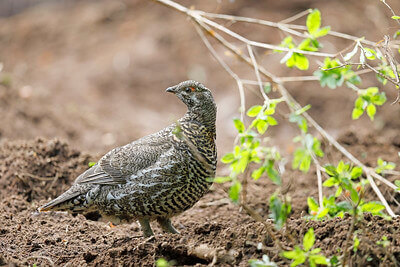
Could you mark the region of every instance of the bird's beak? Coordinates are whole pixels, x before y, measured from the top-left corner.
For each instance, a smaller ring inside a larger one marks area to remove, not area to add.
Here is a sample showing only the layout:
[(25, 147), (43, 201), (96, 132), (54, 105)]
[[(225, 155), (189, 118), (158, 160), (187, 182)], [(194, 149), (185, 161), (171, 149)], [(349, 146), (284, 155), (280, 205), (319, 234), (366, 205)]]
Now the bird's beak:
[(173, 86), (168, 88), (167, 87), (166, 92), (175, 93), (176, 93), (176, 86)]

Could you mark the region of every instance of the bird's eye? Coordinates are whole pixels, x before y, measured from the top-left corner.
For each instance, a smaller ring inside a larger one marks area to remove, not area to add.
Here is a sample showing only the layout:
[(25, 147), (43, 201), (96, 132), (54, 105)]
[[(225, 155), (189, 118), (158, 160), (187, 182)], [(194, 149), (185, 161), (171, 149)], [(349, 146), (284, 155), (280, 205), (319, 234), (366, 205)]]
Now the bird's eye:
[(186, 87), (185, 90), (185, 92), (190, 93), (190, 92), (194, 92), (195, 90), (195, 88), (193, 87)]

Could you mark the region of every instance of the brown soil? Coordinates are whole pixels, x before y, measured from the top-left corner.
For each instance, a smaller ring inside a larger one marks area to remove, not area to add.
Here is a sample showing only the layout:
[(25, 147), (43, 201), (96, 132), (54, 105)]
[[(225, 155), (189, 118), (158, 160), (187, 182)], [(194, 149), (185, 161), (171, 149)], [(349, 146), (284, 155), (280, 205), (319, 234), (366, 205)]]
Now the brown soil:
[[(260, 259), (264, 253), (281, 266), (289, 265), (289, 261), (283, 260), (263, 225), (255, 221), (227, 199), (223, 188), (216, 186), (191, 209), (172, 219), (181, 235), (164, 234), (155, 226), (156, 237), (144, 239), (137, 224), (111, 227), (105, 222), (64, 213), (37, 213), (37, 207), (66, 190), (80, 172), (87, 168), (89, 161), (95, 161), (111, 148), (155, 131), (179, 117), (185, 110), (178, 100), (163, 93), (164, 88), (188, 77), (188, 72), (204, 73), (207, 86), (213, 89), (218, 108), (218, 147), (220, 156), (230, 150), (235, 135), (231, 120), (237, 113), (239, 102), (234, 83), (211, 58), (184, 17), (151, 1), (63, 1), (57, 5), (44, 4), (0, 20), (0, 57), (6, 69), (0, 73), (0, 232), (0, 265), (43, 265), (152, 266), (159, 257), (173, 261), (176, 265), (201, 266), (210, 264), (247, 266), (249, 259)], [(350, 116), (355, 94), (343, 88), (332, 91), (312, 83), (298, 83), (287, 87), (302, 104), (312, 103), (311, 114), (352, 153), (369, 166), (375, 166), (377, 156), (400, 165), (399, 112), (398, 106), (388, 104), (380, 108), (373, 124), (365, 118), (353, 123)], [(254, 2), (238, 1), (208, 3), (197, 1), (197, 7), (204, 10), (263, 18), (278, 21), (310, 7), (317, 7), (322, 11), (324, 22), (335, 29), (378, 41), (392, 27), (382, 22), (389, 14), (379, 1), (297, 1), (289, 4), (277, 1)], [(294, 245), (288, 239), (289, 233), (299, 244), (305, 232), (311, 227), (315, 228), (316, 244), (326, 256), (339, 255), (344, 247), (351, 221), (350, 217), (321, 222), (305, 220), (308, 196), (317, 197), (316, 178), (312, 169), (307, 175), (291, 169), (288, 164), (283, 179), (293, 204), (293, 211), (287, 225), (278, 237), (285, 247)], [(356, 231), (362, 245), (352, 255), (352, 266), (390, 266), (400, 261), (400, 218), (389, 221), (366, 214), (364, 220), (356, 225)], [(248, 185), (248, 205), (261, 214), (270, 225), (268, 199), (276, 189), (270, 181), (263, 178)], [(289, 141), (297, 132), (280, 117), (280, 126), (271, 131), (272, 142), (280, 145), (285, 156), (294, 149)], [(278, 43), (282, 37), (267, 29), (263, 37), (256, 36), (245, 26), (232, 25), (238, 30), (248, 33), (255, 39)], [(395, 212), (400, 215), (400, 207), (394, 202), (400, 198), (378, 183)], [(344, 158), (327, 144), (323, 144), (328, 159), (335, 162)], [(123, 69), (115, 64), (121, 54), (131, 58), (129, 66)], [(274, 64), (269, 70), (288, 76), (296, 73)], [(251, 74), (251, 69), (243, 69), (232, 60), (233, 66), (245, 76)], [(389, 86), (384, 87), (390, 101), (395, 98), (395, 91)], [(331, 42), (336, 52), (349, 44)], [(390, 243), (387, 247), (377, 244), (384, 235)], [(221, 163), (217, 172), (222, 175), (228, 171)], [(376, 199), (372, 189), (367, 189), (367, 198)], [(383, 20), (369, 21), (371, 12)], [(391, 3), (394, 10), (400, 10), (400, 3)], [(248, 105), (258, 100), (249, 94)], [(375, 84), (374, 77), (369, 77), (365, 83)], [(366, 22), (375, 26), (366, 28)], [(388, 176), (392, 182), (396, 176)]]

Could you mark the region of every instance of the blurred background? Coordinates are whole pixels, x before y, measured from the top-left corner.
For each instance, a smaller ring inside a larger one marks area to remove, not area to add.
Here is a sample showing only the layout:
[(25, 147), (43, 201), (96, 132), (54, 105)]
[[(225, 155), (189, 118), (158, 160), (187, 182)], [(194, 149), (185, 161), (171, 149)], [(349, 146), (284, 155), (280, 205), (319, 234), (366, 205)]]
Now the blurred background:
[[(165, 93), (165, 88), (187, 79), (195, 79), (202, 82), (213, 91), (218, 107), (217, 134), (220, 155), (231, 149), (236, 132), (231, 119), (240, 115), (238, 111), (240, 100), (235, 82), (215, 61), (202, 42), (189, 20), (175, 11), (151, 1), (120, 1), (110, 0), (86, 1), (64, 0), (55, 1), (21, 0), (1, 0), (0, 5), (0, 54), (2, 84), (0, 88), (0, 139), (30, 139), (38, 136), (62, 138), (80, 150), (101, 154), (118, 145), (122, 145), (140, 137), (159, 130), (183, 115), (187, 108), (172, 95)], [(299, 0), (283, 1), (235, 0), (199, 1), (178, 1), (184, 5), (207, 11), (260, 18), (277, 22), (309, 8), (319, 8), (322, 14), (323, 26), (330, 25), (333, 30), (379, 42), (385, 34), (393, 34), (399, 26), (390, 18), (391, 12), (378, 0)], [(380, 86), (387, 93), (388, 101), (383, 108), (379, 108), (374, 123), (365, 116), (355, 123), (350, 118), (356, 94), (348, 88), (329, 89), (320, 87), (319, 82), (298, 82), (285, 84), (290, 92), (304, 105), (310, 103), (312, 107), (310, 113), (336, 137), (352, 128), (369, 134), (375, 131), (391, 142), (400, 142), (396, 132), (399, 127), (399, 106), (388, 104), (395, 100), (396, 92), (392, 85)], [(281, 76), (310, 75), (318, 66), (313, 58), (309, 72), (298, 72), (278, 63), (283, 54), (270, 55), (270, 51), (256, 49), (256, 54), (258, 61), (271, 72)], [(275, 29), (251, 25), (223, 23), (252, 39), (278, 45), (285, 36)], [(297, 133), (296, 127), (285, 123), (284, 115), (278, 118), (280, 125), (268, 133), (287, 153), (292, 150), (289, 140)], [(256, 80), (253, 71), (228, 54), (224, 48), (216, 45), (216, 49), (241, 77)], [(351, 42), (329, 38), (323, 39), (325, 52), (337, 52), (349, 46)], [(247, 107), (260, 101), (259, 97), (246, 88)], [(363, 76), (364, 87), (378, 85), (374, 75)], [(400, 13), (400, 1), (388, 1), (394, 10)], [(305, 24), (305, 18), (294, 23)], [(238, 46), (246, 47), (235, 41)]]

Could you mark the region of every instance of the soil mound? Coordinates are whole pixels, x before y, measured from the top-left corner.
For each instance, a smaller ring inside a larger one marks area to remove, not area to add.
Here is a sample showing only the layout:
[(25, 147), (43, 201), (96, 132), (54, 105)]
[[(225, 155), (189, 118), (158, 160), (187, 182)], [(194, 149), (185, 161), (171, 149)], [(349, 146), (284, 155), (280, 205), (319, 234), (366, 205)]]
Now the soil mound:
[(40, 200), (55, 197), (67, 189), (72, 183), (76, 176), (87, 168), (90, 156), (69, 148), (67, 144), (57, 139), (48, 140), (46, 139), (39, 138), (29, 141), (4, 141), (0, 143), (0, 197), (3, 198), (8, 195), (22, 195), (29, 203), (33, 200)]

